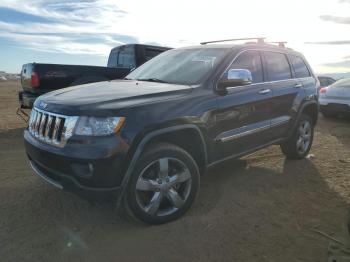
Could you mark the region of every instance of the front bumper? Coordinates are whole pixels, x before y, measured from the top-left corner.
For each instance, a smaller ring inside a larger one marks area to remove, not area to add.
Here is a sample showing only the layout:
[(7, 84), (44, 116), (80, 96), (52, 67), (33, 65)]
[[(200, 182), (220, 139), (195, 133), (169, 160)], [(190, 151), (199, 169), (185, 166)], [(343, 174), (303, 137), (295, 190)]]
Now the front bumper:
[(24, 133), (26, 151), (32, 168), (36, 174), (55, 187), (86, 196), (104, 195), (109, 193), (118, 194), (121, 188), (121, 184), (125, 168), (125, 161), (128, 145), (120, 137), (112, 136), (101, 138), (92, 138), (83, 144), (77, 140), (70, 141), (64, 148), (59, 148), (37, 141), (26, 129)]
[(335, 112), (344, 113), (350, 113), (350, 101), (348, 100), (335, 99), (325, 98), (320, 97), (319, 102), (321, 111)]

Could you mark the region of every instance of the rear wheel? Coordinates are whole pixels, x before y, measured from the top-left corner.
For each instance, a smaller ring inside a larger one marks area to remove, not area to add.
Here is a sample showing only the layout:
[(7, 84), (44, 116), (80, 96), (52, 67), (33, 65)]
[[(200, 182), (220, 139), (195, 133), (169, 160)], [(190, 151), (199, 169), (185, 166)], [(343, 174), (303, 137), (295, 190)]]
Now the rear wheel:
[(310, 116), (302, 114), (297, 124), (292, 136), (284, 143), (281, 146), (282, 151), (288, 158), (295, 159), (300, 159), (305, 158), (308, 154), (311, 148), (313, 140), (314, 132), (314, 125), (312, 120)]
[(138, 161), (130, 179), (127, 190), (126, 201), (127, 209), (131, 212), (133, 216), (142, 221), (151, 224), (162, 224), (176, 219), (183, 215), (190, 207), (193, 203), (199, 189), (200, 177), (198, 168), (196, 163), (191, 156), (184, 150), (172, 144), (157, 144), (145, 152)]

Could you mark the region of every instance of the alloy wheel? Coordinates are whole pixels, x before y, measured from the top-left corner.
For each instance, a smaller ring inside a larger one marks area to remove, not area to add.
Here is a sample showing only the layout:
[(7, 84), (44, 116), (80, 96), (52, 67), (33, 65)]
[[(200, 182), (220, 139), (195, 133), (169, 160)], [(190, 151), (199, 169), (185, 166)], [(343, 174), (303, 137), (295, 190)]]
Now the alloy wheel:
[(311, 141), (312, 129), (311, 124), (309, 121), (305, 120), (300, 124), (298, 131), (299, 136), (297, 140), (297, 149), (300, 154), (304, 154), (308, 149), (310, 145)]
[(151, 163), (143, 169), (137, 181), (135, 191), (137, 203), (142, 210), (149, 215), (154, 216), (164, 216), (172, 214), (184, 205), (189, 196), (191, 188), (191, 175), (189, 170), (183, 162), (175, 158), (161, 158)]

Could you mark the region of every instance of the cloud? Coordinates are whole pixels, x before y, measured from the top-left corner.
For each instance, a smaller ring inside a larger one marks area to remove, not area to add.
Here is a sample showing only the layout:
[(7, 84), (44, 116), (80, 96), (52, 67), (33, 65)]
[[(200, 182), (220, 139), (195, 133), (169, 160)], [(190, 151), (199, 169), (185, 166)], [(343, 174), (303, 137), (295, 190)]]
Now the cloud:
[[(122, 10), (116, 5), (115, 1), (109, 0), (54, 0), (50, 1), (40, 0), (28, 0), (24, 1), (16, 0), (1, 0), (0, 7), (4, 10), (12, 10), (11, 12), (21, 19), (11, 21), (0, 18), (0, 37), (14, 42), (27, 48), (45, 52), (77, 54), (83, 54), (108, 55), (110, 49), (118, 45), (129, 43), (138, 43), (139, 41), (137, 37), (116, 32), (115, 26), (123, 20), (128, 14), (126, 11)], [(47, 22), (37, 22), (43, 19)]]
[(34, 50), (43, 52), (56, 53), (79, 54), (87, 54), (103, 56), (108, 55), (111, 48), (129, 42), (137, 42), (137, 39), (132, 37), (121, 35), (116, 35), (112, 36), (102, 35), (98, 37), (93, 37), (90, 35), (82, 35), (78, 36), (74, 35), (64, 35), (55, 34), (47, 35), (43, 34), (39, 35), (35, 34), (11, 33), (5, 32), (0, 32), (0, 37), (9, 39), (20, 44), (23, 43), (24, 47)]
[(339, 3), (350, 3), (350, 0), (339, 0)]
[(322, 45), (350, 45), (350, 40), (340, 40), (336, 41), (321, 41), (309, 42), (305, 42), (305, 44)]
[(343, 17), (328, 15), (323, 15), (319, 16), (320, 19), (326, 21), (332, 22), (340, 24), (350, 24), (350, 17)]
[(345, 60), (337, 62), (327, 63), (323, 64), (323, 66), (331, 67), (340, 68), (350, 68), (350, 59), (346, 60)]
[(63, 1), (55, 0), (50, 1), (42, 0), (28, 0), (24, 2), (20, 0), (1, 0), (0, 6), (36, 16), (58, 21), (71, 21), (87, 23), (88, 22), (98, 22), (102, 18), (113, 17), (114, 22), (118, 18), (125, 16), (127, 12), (118, 8), (114, 1), (100, 0), (61, 0)]

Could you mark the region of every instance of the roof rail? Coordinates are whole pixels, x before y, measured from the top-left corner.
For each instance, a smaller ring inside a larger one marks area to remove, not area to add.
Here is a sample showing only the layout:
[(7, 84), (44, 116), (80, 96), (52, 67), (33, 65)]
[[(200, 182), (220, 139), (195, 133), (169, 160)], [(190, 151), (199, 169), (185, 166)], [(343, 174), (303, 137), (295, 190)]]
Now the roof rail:
[(202, 42), (199, 44), (203, 45), (211, 43), (228, 42), (232, 41), (247, 40), (257, 40), (257, 43), (262, 44), (260, 43), (264, 43), (264, 39), (266, 38), (263, 37), (257, 37), (253, 38), (244, 38), (230, 39), (220, 40), (212, 41)]
[(278, 41), (274, 42), (267, 42), (265, 43), (278, 44), (279, 47), (285, 48), (286, 46), (284, 45), (288, 42), (284, 41)]

